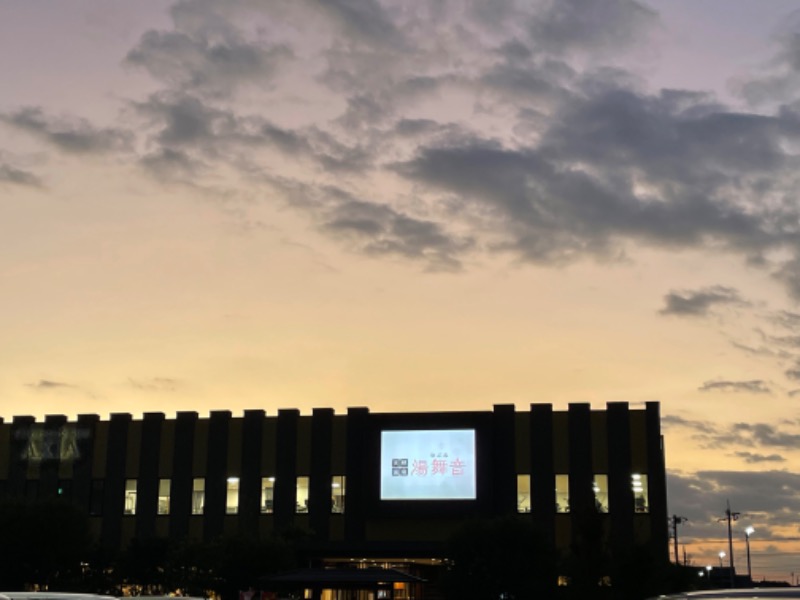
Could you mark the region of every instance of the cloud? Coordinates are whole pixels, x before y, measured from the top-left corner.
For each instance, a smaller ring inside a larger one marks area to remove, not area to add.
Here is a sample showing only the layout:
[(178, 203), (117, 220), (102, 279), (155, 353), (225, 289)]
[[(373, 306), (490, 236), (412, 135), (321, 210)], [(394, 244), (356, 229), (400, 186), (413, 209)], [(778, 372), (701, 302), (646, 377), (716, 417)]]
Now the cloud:
[(531, 37), (553, 52), (566, 51), (572, 49), (595, 52), (599, 50), (615, 49), (633, 42), (646, 31), (657, 23), (657, 13), (636, 0), (552, 0), (545, 4), (545, 8), (532, 20), (530, 27)]
[(175, 379), (162, 377), (152, 377), (154, 378), (143, 379), (145, 380), (129, 378), (128, 383), (131, 387), (139, 391), (150, 392), (156, 392), (160, 393), (167, 392), (174, 392), (179, 384), (179, 381)]
[(55, 118), (47, 115), (38, 107), (27, 107), (11, 113), (0, 114), (0, 121), (43, 140), (64, 152), (74, 154), (96, 154), (131, 150), (133, 136), (128, 130), (116, 128), (97, 128), (85, 119), (71, 118)]
[(65, 388), (74, 388), (75, 386), (70, 384), (49, 380), (42, 379), (38, 381), (39, 382), (24, 384), (28, 387), (33, 388), (37, 390), (51, 390)]
[(715, 425), (706, 421), (689, 420), (679, 416), (673, 415), (665, 415), (661, 417), (661, 422), (664, 427), (668, 429), (673, 428), (682, 428), (691, 429), (704, 434), (711, 434), (716, 433), (717, 429)]
[(796, 523), (794, 516), (800, 508), (800, 475), (781, 470), (735, 471), (704, 470), (693, 474), (670, 470), (668, 474), (668, 490), (670, 510), (689, 519), (681, 531), (681, 536), (685, 542), (705, 538), (724, 539), (726, 535), (724, 519), (726, 507), (729, 502), (732, 510), (741, 514), (741, 520), (752, 525), (767, 538), (779, 541), (788, 527), (794, 530)]
[(171, 11), (174, 29), (170, 31), (151, 30), (144, 33), (135, 48), (131, 49), (124, 60), (127, 64), (145, 69), (151, 76), (177, 90), (215, 97), (229, 96), (238, 88), (245, 85), (268, 86), (277, 69), (292, 58), (292, 52), (286, 45), (262, 40), (248, 40), (226, 15), (218, 12), (212, 4), (201, 2), (183, 2), (175, 5)]
[(766, 455), (744, 451), (736, 451), (733, 456), (741, 458), (748, 464), (757, 464), (767, 462), (786, 462), (786, 458), (777, 454)]
[(739, 82), (739, 93), (754, 106), (795, 101), (800, 90), (800, 11), (795, 11), (784, 19), (780, 29), (774, 37), (775, 51), (773, 56), (757, 75)]
[(738, 381), (732, 381), (718, 380), (716, 381), (707, 381), (698, 389), (702, 392), (714, 391), (729, 392), (744, 392), (762, 394), (767, 393), (771, 393), (769, 386), (765, 381), (760, 380)]
[[(773, 275), (792, 297), (800, 298), (800, 211), (793, 197), (800, 184), (793, 147), (800, 141), (800, 112), (787, 106), (765, 113), (735, 111), (702, 92), (681, 90), (644, 91), (636, 76), (604, 58), (639, 39), (659, 21), (655, 12), (635, 0), (544, 0), (502, 3), (420, 2), (413, 11), (371, 0), (269, 2), (194, 0), (174, 4), (169, 28), (146, 32), (128, 54), (125, 63), (146, 69), (160, 85), (159, 91), (132, 103), (125, 128), (102, 128), (80, 119), (55, 119), (32, 107), (3, 115), (3, 121), (69, 152), (137, 153), (133, 159), (149, 174), (166, 183), (181, 182), (212, 193), (228, 184), (225, 199), (261, 197), (264, 183), (279, 191), (289, 180), (295, 192), (275, 194), (354, 252), (421, 262), (428, 268), (461, 268), (481, 253), (504, 255), (514, 262), (563, 267), (583, 260), (629, 261), (640, 246), (733, 253)], [(741, 300), (732, 289), (717, 287), (668, 295), (664, 314), (700, 314)], [(331, 188), (345, 190), (354, 203), (330, 198)]]
[(37, 187), (41, 187), (42, 185), (41, 179), (37, 176), (30, 172), (15, 168), (9, 165), (0, 163), (0, 184), (5, 183), (9, 183), (24, 186)]
[(693, 316), (707, 316), (713, 306), (728, 305), (740, 306), (748, 304), (741, 299), (738, 291), (733, 288), (718, 285), (704, 288), (699, 290), (673, 291), (664, 296), (665, 307), (658, 312), (664, 315)]

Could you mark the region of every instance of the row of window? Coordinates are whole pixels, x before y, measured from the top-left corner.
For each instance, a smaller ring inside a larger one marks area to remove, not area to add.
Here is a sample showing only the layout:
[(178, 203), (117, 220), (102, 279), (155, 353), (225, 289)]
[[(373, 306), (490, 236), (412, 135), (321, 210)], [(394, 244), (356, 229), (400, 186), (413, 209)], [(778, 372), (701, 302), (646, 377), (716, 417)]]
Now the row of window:
[[(331, 481), (331, 513), (343, 514), (345, 508), (346, 476), (336, 474)], [(296, 477), (295, 494), (295, 510), (297, 514), (308, 513), (309, 491), (309, 476)], [(206, 478), (194, 478), (192, 483), (191, 514), (203, 515), (205, 506)], [(226, 499), (225, 508), (227, 514), (237, 514), (239, 507), (239, 477), (229, 477), (226, 481)], [(171, 503), (171, 479), (160, 479), (158, 484), (157, 515), (169, 515)], [(261, 498), (260, 509), (262, 513), (272, 513), (274, 509), (274, 477), (263, 477), (261, 481)], [(124, 515), (136, 515), (138, 479), (127, 479), (125, 482)], [(102, 513), (103, 480), (93, 480), (91, 513), (98, 516)]]
[[(634, 510), (638, 513), (649, 513), (649, 507), (647, 479), (647, 474), (633, 473), (631, 477), (631, 487), (634, 499)], [(600, 513), (608, 513), (610, 509), (608, 487), (608, 476), (604, 474), (595, 474), (592, 483), (592, 488), (596, 510)], [(555, 491), (556, 513), (570, 513), (569, 485), (569, 474), (555, 474)], [(525, 513), (531, 511), (531, 476), (527, 474), (518, 474), (517, 479), (517, 506), (518, 512)]]

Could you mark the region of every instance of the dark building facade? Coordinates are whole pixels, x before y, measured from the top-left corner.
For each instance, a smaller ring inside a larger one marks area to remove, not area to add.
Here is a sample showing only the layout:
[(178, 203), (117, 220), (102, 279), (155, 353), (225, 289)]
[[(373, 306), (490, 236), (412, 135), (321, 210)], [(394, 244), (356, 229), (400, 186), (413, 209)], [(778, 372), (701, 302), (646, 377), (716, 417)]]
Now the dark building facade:
[(350, 408), (345, 415), (323, 408), (303, 416), (296, 410), (279, 410), (275, 415), (252, 409), (237, 417), (226, 411), (215, 411), (205, 418), (194, 412), (179, 412), (174, 419), (154, 412), (135, 420), (130, 414), (113, 414), (105, 421), (94, 415), (81, 415), (73, 422), (60, 415), (48, 415), (42, 423), (24, 415), (0, 424), (0, 497), (39, 499), (62, 497), (87, 511), (96, 538), (109, 548), (124, 549), (133, 538), (169, 537), (208, 540), (225, 535), (263, 535), (293, 526), (308, 531), (319, 561), (369, 557), (443, 557), (444, 542), (467, 518), (518, 515), (533, 521), (559, 551), (568, 552), (574, 539), (579, 514), (598, 513), (612, 548), (646, 547), (666, 561), (668, 556), (666, 481), (658, 402), (634, 408), (625, 403), (609, 403), (604, 410), (592, 410), (589, 404), (570, 404), (567, 410), (554, 410), (550, 404), (533, 404), (525, 412), (503, 404), (486, 411), (414, 413), (374, 413), (365, 408)]

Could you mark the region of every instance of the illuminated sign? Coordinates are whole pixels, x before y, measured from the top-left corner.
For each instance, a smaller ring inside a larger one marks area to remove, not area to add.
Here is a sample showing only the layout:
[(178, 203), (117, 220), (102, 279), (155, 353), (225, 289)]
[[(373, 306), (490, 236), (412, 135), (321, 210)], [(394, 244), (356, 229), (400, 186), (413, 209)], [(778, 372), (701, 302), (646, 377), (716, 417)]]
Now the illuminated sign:
[(381, 431), (380, 500), (476, 500), (476, 469), (475, 430), (439, 430)]
[(34, 462), (46, 460), (72, 461), (81, 458), (77, 440), (89, 438), (89, 430), (77, 427), (71, 424), (67, 424), (55, 430), (46, 429), (41, 425), (33, 425), (30, 430), (18, 431), (15, 437), (26, 442), (19, 459)]

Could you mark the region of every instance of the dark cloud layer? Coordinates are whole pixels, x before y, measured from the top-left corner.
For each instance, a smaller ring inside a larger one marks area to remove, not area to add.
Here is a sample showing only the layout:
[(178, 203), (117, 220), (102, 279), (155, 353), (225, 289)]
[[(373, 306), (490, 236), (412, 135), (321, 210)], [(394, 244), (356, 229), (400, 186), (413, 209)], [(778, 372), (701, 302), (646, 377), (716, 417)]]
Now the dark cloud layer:
[[(326, 234), (371, 257), (407, 258), (435, 271), (472, 262), (482, 254), (503, 254), (516, 261), (557, 267), (583, 260), (616, 261), (633, 257), (639, 246), (733, 253), (771, 274), (795, 298), (800, 298), (800, 208), (796, 200), (800, 109), (787, 100), (757, 113), (733, 110), (701, 90), (646, 90), (635, 75), (614, 64), (616, 55), (640, 44), (658, 23), (658, 14), (635, 0), (546, 0), (500, 3), (440, 1), (415, 3), (413, 9), (375, 0), (278, 0), (274, 2), (183, 0), (172, 6), (170, 28), (145, 32), (124, 61), (149, 73), (162, 89), (131, 104), (133, 120), (120, 128), (103, 128), (84, 120), (55, 118), (31, 107), (0, 116), (3, 122), (72, 153), (129, 151), (136, 141), (139, 165), (159, 180), (218, 190), (222, 173), (252, 187), (242, 194), (251, 197), (267, 185), (272, 194), (302, 212)], [(699, 315), (739, 301), (735, 290), (719, 287), (693, 292), (670, 292), (663, 314)], [(283, 119), (272, 114), (272, 102), (316, 102), (315, 93), (325, 93), (325, 118), (297, 107), (306, 119)], [(793, 39), (787, 36), (781, 61), (794, 66)], [(348, 201), (332, 199), (331, 188), (346, 190)], [(389, 180), (404, 187), (376, 188), (376, 182)], [(254, 89), (266, 100), (261, 104), (252, 101)]]

